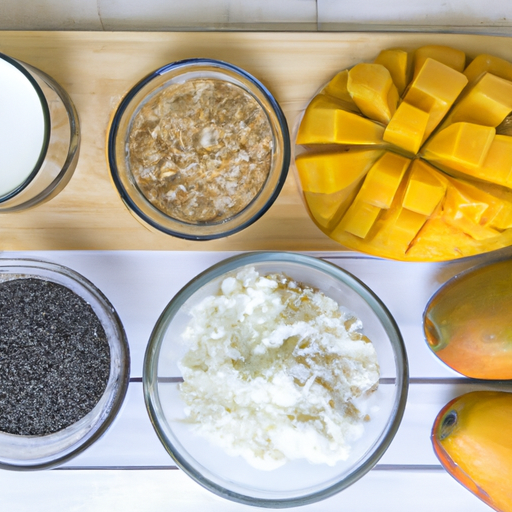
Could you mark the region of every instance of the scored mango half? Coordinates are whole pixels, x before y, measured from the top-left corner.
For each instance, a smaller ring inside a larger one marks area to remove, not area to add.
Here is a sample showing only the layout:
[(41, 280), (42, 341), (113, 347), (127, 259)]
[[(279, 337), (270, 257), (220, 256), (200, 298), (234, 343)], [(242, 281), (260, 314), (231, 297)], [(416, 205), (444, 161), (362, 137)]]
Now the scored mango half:
[(508, 127), (512, 120), (512, 63), (486, 54), (478, 55), (471, 61), (462, 50), (436, 45), (427, 45), (413, 52), (397, 48), (381, 50), (372, 63), (362, 63), (338, 72), (308, 105), (298, 128), (296, 143), (305, 148), (295, 161), (305, 201), (311, 217), (323, 232), (347, 248), (386, 258), (415, 261), (443, 261), (483, 253), (512, 245), (512, 134)]

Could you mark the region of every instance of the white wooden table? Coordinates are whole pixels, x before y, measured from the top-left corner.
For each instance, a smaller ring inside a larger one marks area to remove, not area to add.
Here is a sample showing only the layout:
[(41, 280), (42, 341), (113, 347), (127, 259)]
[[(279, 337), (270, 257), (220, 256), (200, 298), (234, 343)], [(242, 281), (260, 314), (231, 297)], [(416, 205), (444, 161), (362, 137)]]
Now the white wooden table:
[[(102, 290), (116, 308), (126, 329), (132, 357), (130, 384), (124, 405), (117, 419), (105, 435), (81, 455), (57, 469), (34, 472), (0, 471), (0, 510), (7, 512), (142, 511), (161, 512), (233, 511), (254, 510), (250, 507), (223, 500), (203, 489), (177, 468), (158, 440), (147, 416), (142, 393), (142, 363), (147, 342), (154, 324), (166, 304), (186, 282), (203, 270), (234, 253), (220, 252), (129, 251), (31, 251), (27, 252), (0, 252), (0, 257), (27, 257), (47, 260), (65, 265), (82, 274)], [(348, 252), (310, 253), (327, 259), (352, 273), (368, 285), (384, 302), (396, 319), (405, 341), (410, 365), (410, 390), (404, 418), (394, 441), (376, 467), (350, 488), (327, 500), (300, 508), (305, 511), (398, 512), (404, 511), (427, 512), (442, 509), (452, 512), (485, 511), (490, 509), (467, 491), (441, 468), (431, 448), (430, 431), (436, 414), (451, 398), (476, 388), (489, 388), (491, 384), (478, 384), (462, 378), (439, 362), (425, 344), (421, 326), (421, 317), (426, 302), (441, 283), (465, 268), (498, 257), (494, 255), (447, 263), (404, 263), (367, 257)]]

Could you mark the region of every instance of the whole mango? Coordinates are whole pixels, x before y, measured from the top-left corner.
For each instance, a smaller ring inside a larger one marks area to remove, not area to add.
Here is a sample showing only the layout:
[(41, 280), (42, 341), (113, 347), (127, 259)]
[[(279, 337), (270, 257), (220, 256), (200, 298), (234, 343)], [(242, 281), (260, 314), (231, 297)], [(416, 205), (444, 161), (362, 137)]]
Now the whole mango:
[(456, 276), (444, 284), (432, 297), (426, 307), (423, 319), (424, 333), (430, 349), (446, 364), (456, 371), (470, 378), (507, 380), (512, 378), (512, 259), (507, 259), (471, 269)]
[(447, 404), (439, 413), (434, 423), (431, 437), (435, 453), (441, 463), (451, 476), (491, 507), (500, 512), (512, 512), (512, 393), (497, 391), (475, 391), (458, 397)]

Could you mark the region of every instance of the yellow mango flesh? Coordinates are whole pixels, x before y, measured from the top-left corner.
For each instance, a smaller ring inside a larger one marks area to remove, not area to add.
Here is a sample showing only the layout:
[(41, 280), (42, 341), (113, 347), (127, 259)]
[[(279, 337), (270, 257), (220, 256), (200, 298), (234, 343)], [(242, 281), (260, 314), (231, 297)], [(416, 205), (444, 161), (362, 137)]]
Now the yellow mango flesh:
[(512, 137), (505, 135), (495, 135), (486, 153), (484, 160), (479, 166), (462, 165), (461, 163), (455, 164), (451, 161), (443, 160), (437, 160), (440, 164), (445, 165), (450, 169), (457, 169), (459, 172), (468, 177), (473, 177), (485, 181), (489, 183), (493, 183), (507, 187), (512, 189)]
[(483, 74), (487, 72), (507, 80), (512, 81), (512, 63), (498, 57), (486, 54), (480, 54), (465, 68), (464, 73), (468, 80), (468, 86), (476, 82)]
[(497, 127), (512, 110), (512, 82), (486, 72), (465, 94), (463, 98), (456, 103), (449, 116), (443, 125), (460, 122), (465, 122), (483, 125), (484, 126)]
[(393, 82), (390, 72), (383, 66), (379, 64), (365, 63), (355, 65), (348, 73), (347, 89), (353, 100), (364, 115), (383, 124), (387, 124), (396, 110), (399, 97), (397, 89)]
[[(501, 230), (507, 229), (512, 227), (512, 195), (509, 195), (510, 200), (498, 197), (482, 190), (477, 186), (468, 182), (458, 179), (451, 179), (450, 183), (455, 187), (459, 194), (459, 202), (461, 197), (464, 197), (464, 203), (459, 203), (460, 213), (478, 223), (482, 225)], [(469, 214), (470, 209), (473, 213)]]
[(512, 244), (512, 230), (506, 228), (508, 222), (508, 228), (512, 219), (512, 193), (505, 194), (508, 198), (493, 195), (468, 182), (452, 178), (447, 178), (448, 185), (446, 198), (442, 201), (440, 206), (425, 224), (415, 243), (408, 251), (407, 257), (415, 261), (437, 260), (454, 258), (478, 254), (478, 249), (491, 251)]
[[(342, 154), (349, 147), (350, 158), (356, 158), (355, 150), (376, 151), (371, 167), (360, 174), (354, 171), (358, 164), (346, 162), (329, 166), (349, 169), (342, 178), (335, 173), (321, 175), (298, 169), (308, 159), (304, 156), (297, 157), (297, 168), (310, 216), (324, 233), (347, 248), (382, 257), (408, 261), (443, 261), (491, 251), (512, 245), (512, 135), (505, 135), (504, 123), (496, 124), (512, 105), (508, 82), (488, 71), (480, 72), (479, 79), (466, 88), (468, 79), (465, 74), (432, 58), (432, 53), (426, 52), (423, 64), (415, 79), (405, 87), (404, 97), (386, 127), (367, 118), (362, 112), (358, 115), (348, 106), (346, 94), (354, 94), (349, 89), (350, 72), (357, 67), (338, 73), (306, 109), (312, 116), (305, 115), (299, 129), (298, 144), (313, 140), (324, 147), (303, 148), (309, 156), (334, 153), (332, 144), (343, 144)], [(379, 134), (368, 137), (372, 142), (363, 142), (356, 124), (361, 120), (371, 123), (372, 129), (380, 128)], [(383, 51), (373, 64), (391, 68), (393, 62), (398, 62), (398, 51)], [(351, 127), (341, 134), (333, 128), (335, 116), (341, 116)], [(454, 115), (465, 117), (479, 122), (455, 121)], [(387, 160), (396, 164), (384, 165)], [(359, 142), (346, 142), (351, 138)]]
[(356, 198), (346, 212), (337, 230), (340, 229), (361, 238), (365, 238), (374, 224), (381, 210), (379, 207), (360, 201)]
[(307, 192), (332, 194), (359, 182), (366, 174), (377, 159), (382, 155), (383, 151), (375, 149), (351, 149), (346, 151), (319, 153), (303, 153), (296, 158), (296, 165), (303, 190)]
[(394, 249), (405, 255), (405, 254), (427, 220), (427, 216), (417, 213), (402, 207), (397, 207), (395, 214), (388, 219), (386, 224), (376, 238), (375, 242), (382, 243), (386, 240), (393, 240)]
[(385, 50), (382, 50), (373, 63), (382, 65), (388, 69), (399, 94), (401, 95), (409, 82), (410, 69), (411, 67), (410, 62), (411, 60), (408, 52), (401, 49), (389, 49)]
[(446, 46), (440, 45), (427, 45), (417, 49), (414, 54), (414, 69), (413, 78), (415, 78), (419, 73), (426, 60), (430, 58), (439, 62), (459, 72), (463, 72), (465, 68), (466, 56), (463, 51)]
[(498, 391), (475, 391), (458, 397), (447, 404), (437, 415), (432, 431), (432, 441), (435, 453), (444, 468), (461, 484), (492, 508), (505, 512), (512, 512), (512, 435), (512, 393)]
[[(406, 180), (403, 179), (395, 195), (395, 200), (389, 209), (381, 211), (380, 215), (376, 220), (371, 231), (369, 231), (364, 239), (354, 237), (351, 242), (351, 246), (355, 244), (357, 248), (369, 247), (378, 248), (379, 254), (388, 256), (392, 255), (396, 258), (405, 256), (414, 240), (428, 218), (428, 217), (406, 209), (402, 205), (403, 198), (406, 186)], [(333, 238), (342, 241), (349, 241), (350, 233), (341, 231), (342, 223), (332, 233)]]
[(357, 196), (357, 199), (380, 208), (386, 209), (390, 208), (404, 174), (412, 160), (391, 152), (386, 152), (371, 168), (368, 173)]
[(383, 143), (382, 136), (384, 132), (384, 127), (373, 121), (354, 113), (342, 109), (339, 102), (326, 95), (318, 94), (311, 102), (306, 110), (298, 131), (296, 142), (301, 145), (324, 144), (349, 144), (360, 145), (364, 144), (375, 145)]
[(469, 236), (477, 240), (483, 240), (494, 237), (499, 235), (499, 232), (489, 227), (480, 224), (480, 220), (489, 206), (487, 203), (478, 201), (466, 195), (455, 187), (449, 187), (446, 194), (446, 199), (443, 210), (443, 220), (447, 223), (459, 229)]
[(343, 70), (335, 75), (325, 87), (322, 91), (322, 93), (331, 96), (340, 100), (345, 103), (345, 109), (357, 112), (359, 110), (348, 91), (347, 85), (348, 81), (348, 70)]
[(296, 165), (307, 206), (314, 221), (325, 229), (329, 228), (333, 222), (337, 222), (352, 201), (360, 185), (360, 181), (366, 174), (375, 161), (383, 154), (383, 150), (371, 149), (351, 149), (340, 152), (316, 153), (304, 153), (296, 158)]
[(332, 228), (333, 224), (337, 224), (342, 216), (353, 201), (357, 188), (357, 183), (337, 192), (326, 194), (310, 192), (304, 191), (304, 198), (311, 216), (315, 223), (325, 230)]
[(366, 237), (377, 218), (381, 210), (390, 208), (392, 204), (403, 177), (410, 163), (410, 159), (387, 151), (370, 169), (355, 199), (334, 231), (333, 236), (338, 232), (344, 231), (362, 238)]
[(401, 148), (410, 153), (414, 154), (418, 152), (425, 138), (425, 135), (429, 121), (430, 114), (413, 106), (404, 101), (399, 106), (386, 128), (383, 135), (383, 140)]
[(413, 162), (404, 198), (401, 205), (408, 210), (426, 216), (431, 216), (445, 195), (447, 187), (446, 181), (441, 179), (439, 173), (432, 167), (424, 161), (418, 159)]
[(423, 140), (424, 142), (439, 124), (447, 113), (467, 83), (467, 78), (461, 73), (442, 63), (430, 58), (427, 58), (406, 93), (404, 99), (405, 102), (415, 107), (428, 113), (429, 117)]
[(459, 171), (464, 172), (469, 169), (476, 169), (482, 165), (490, 148), (495, 136), (495, 129), (491, 127), (487, 127), (470, 123), (455, 123), (435, 134), (426, 145), (423, 151), (423, 157), (429, 161), (439, 163)]
[(493, 183), (495, 183), (509, 187), (512, 187), (512, 137), (505, 135), (496, 135), (488, 151), (481, 168), (481, 172), (474, 176)]
[(512, 189), (512, 137), (505, 135), (495, 135), (495, 128), (467, 123), (456, 123), (436, 134), (426, 146), (422, 155), (427, 159), (444, 167), (448, 170), (453, 170), (468, 176), (507, 187)]

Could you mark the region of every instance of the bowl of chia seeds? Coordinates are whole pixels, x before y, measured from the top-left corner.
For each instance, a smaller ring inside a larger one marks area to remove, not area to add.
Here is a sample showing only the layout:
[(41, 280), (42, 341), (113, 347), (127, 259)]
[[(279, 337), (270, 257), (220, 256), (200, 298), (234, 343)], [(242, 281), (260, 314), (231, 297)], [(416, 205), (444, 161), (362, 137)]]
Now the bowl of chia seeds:
[(0, 468), (18, 470), (43, 469), (58, 466), (82, 452), (102, 435), (110, 425), (121, 408), (128, 386), (130, 367), (129, 347), (123, 326), (114, 308), (105, 296), (92, 283), (71, 269), (49, 262), (25, 259), (0, 259)]

